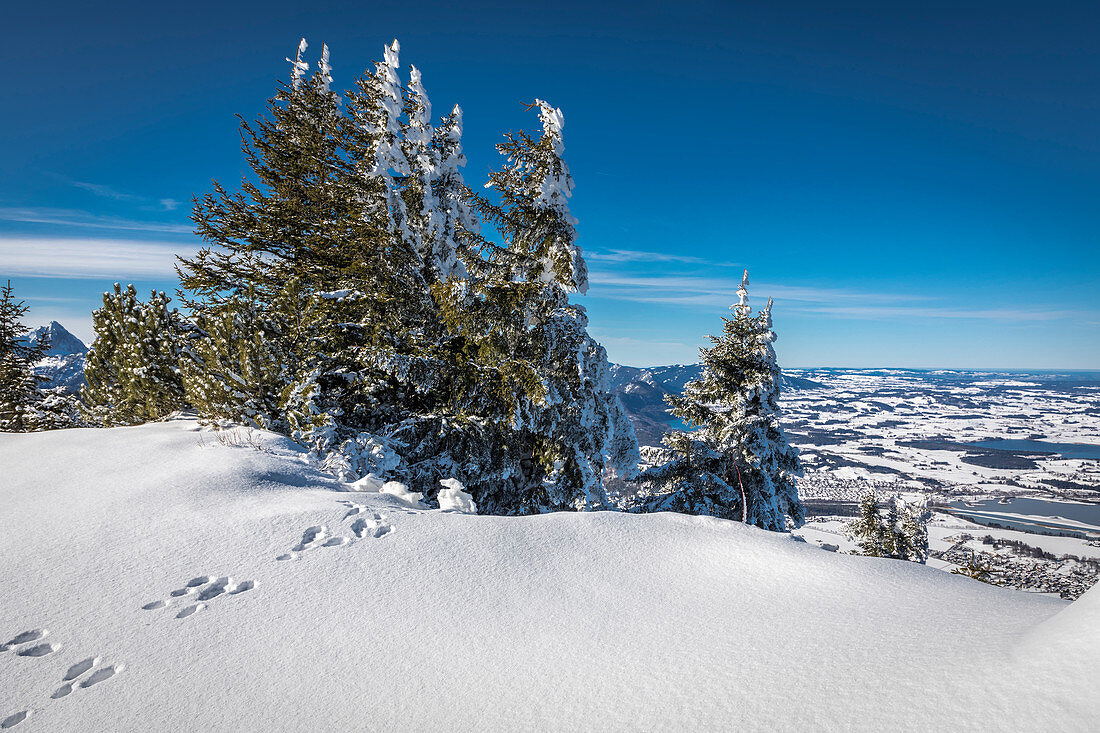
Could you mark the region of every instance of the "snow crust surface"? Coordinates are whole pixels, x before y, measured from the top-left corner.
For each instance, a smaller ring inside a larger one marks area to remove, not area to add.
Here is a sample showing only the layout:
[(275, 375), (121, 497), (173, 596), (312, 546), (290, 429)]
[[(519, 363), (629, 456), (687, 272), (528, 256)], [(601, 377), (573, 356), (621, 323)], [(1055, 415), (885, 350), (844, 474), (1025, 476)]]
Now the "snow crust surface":
[(733, 522), (668, 514), (566, 513), (523, 518), (488, 517), (421, 508), (404, 496), (357, 491), (313, 469), (288, 441), (265, 433), (262, 451), (219, 444), (189, 419), (137, 427), (0, 436), (0, 643), (23, 639), (0, 653), (0, 719), (17, 731), (284, 730), (1095, 730), (1099, 714), (1100, 596), (1095, 588), (1075, 603), (995, 587), (909, 563), (843, 555)]

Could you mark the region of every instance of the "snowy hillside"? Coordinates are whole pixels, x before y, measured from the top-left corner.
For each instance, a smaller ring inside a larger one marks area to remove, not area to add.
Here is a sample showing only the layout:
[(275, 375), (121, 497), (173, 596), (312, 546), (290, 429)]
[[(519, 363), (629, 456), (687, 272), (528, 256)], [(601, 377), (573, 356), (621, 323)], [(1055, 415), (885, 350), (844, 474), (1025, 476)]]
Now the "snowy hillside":
[(36, 328), (23, 338), (30, 345), (35, 345), (46, 339), (49, 344), (49, 350), (46, 355), (35, 367), (35, 372), (48, 380), (41, 388), (46, 389), (61, 387), (70, 393), (77, 394), (84, 383), (84, 369), (85, 359), (88, 349), (86, 345), (56, 321), (52, 321), (49, 325)]
[(22, 731), (279, 730), (1092, 730), (1100, 713), (1100, 591), (1094, 589), (1074, 604), (987, 585), (910, 563), (833, 554), (796, 539), (721, 520), (677, 515), (557, 514), (515, 519), (430, 511), (391, 494), (357, 493), (312, 469), (284, 438), (201, 432), (193, 420), (179, 419), (140, 427), (0, 435), (0, 542), (5, 592), (0, 595), (0, 635), (14, 643), (0, 654), (0, 722)]

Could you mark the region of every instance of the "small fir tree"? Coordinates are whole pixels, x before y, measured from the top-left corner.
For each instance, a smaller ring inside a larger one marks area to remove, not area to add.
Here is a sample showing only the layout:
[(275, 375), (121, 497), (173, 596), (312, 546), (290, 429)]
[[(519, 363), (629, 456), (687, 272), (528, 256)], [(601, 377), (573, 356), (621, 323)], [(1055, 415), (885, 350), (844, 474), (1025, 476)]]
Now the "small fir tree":
[(49, 348), (48, 339), (42, 339), (37, 343), (29, 344), (24, 336), (29, 332), (21, 320), (28, 310), (24, 302), (15, 300), (10, 280), (0, 289), (0, 431), (13, 432), (23, 432), (47, 428), (45, 417), (40, 408), (43, 396), (39, 386), (45, 381), (34, 372), (34, 365), (44, 357)]
[(81, 391), (81, 399), (90, 418), (105, 425), (130, 425), (162, 418), (186, 405), (179, 364), (182, 348), (182, 320), (176, 310), (167, 308), (171, 299), (162, 292), (153, 291), (148, 301), (140, 303), (133, 285), (128, 285), (124, 292), (117, 282), (112, 293), (104, 293), (102, 307), (92, 314), (96, 337), (88, 353), (85, 368), (85, 384)]
[(745, 271), (733, 319), (726, 317), (723, 335), (711, 337), (712, 347), (700, 349), (704, 368), (700, 378), (686, 384), (682, 395), (666, 397), (674, 415), (699, 429), (692, 433), (675, 432), (665, 442), (679, 454), (673, 461), (645, 472), (640, 479), (645, 490), (629, 509), (642, 512), (667, 510), (711, 515), (748, 522), (764, 529), (784, 531), (788, 517), (796, 527), (804, 521), (804, 510), (797, 493), (796, 478), (802, 473), (797, 449), (788, 443), (779, 422), (780, 410), (778, 403), (781, 375), (772, 345), (776, 337), (771, 327), (771, 301), (753, 318), (747, 297), (748, 275)]
[(860, 554), (877, 557), (889, 556), (887, 550), (887, 535), (878, 508), (879, 499), (872, 489), (861, 496), (859, 504), (859, 517), (848, 525), (848, 535), (857, 542)]

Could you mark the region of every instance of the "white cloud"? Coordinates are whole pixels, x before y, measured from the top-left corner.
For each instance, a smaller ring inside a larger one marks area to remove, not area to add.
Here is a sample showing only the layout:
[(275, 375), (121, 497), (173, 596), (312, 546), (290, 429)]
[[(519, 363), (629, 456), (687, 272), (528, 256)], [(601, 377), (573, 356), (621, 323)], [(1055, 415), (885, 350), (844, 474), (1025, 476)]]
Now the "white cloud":
[(0, 235), (0, 273), (36, 277), (73, 278), (171, 277), (174, 273), (175, 255), (194, 256), (198, 246), (165, 242), (86, 238), (40, 238)]
[(192, 226), (188, 224), (174, 224), (134, 220), (93, 214), (77, 210), (46, 208), (19, 208), (5, 207), (0, 209), (0, 220), (16, 222), (126, 231), (138, 231), (177, 234), (192, 234)]
[(73, 187), (78, 188), (99, 197), (119, 201), (126, 201), (147, 204), (139, 209), (150, 211), (174, 211), (179, 207), (181, 202), (172, 198), (161, 198), (125, 192), (108, 185), (75, 180), (61, 174), (49, 173), (54, 177)]

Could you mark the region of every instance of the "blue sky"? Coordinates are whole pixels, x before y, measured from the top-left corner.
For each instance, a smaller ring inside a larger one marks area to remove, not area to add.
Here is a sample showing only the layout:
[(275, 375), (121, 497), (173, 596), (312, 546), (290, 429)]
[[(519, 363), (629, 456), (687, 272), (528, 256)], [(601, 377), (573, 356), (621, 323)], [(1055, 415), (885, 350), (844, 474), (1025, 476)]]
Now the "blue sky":
[(573, 204), (593, 283), (583, 303), (612, 360), (637, 365), (694, 361), (706, 334), (719, 331), (744, 267), (750, 270), (754, 305), (774, 296), (778, 354), (784, 366), (1100, 368), (1100, 15), (1096, 3), (552, 3), (401, 3), (113, 3), (107, 6), (61, 3), (4, 4), (0, 25), (10, 30), (1, 53), (6, 79), (0, 132), (0, 269), (31, 307), (29, 322), (61, 321), (87, 341), (99, 294), (115, 280), (172, 291), (171, 254), (196, 247), (187, 218), (190, 196), (206, 191), (212, 178), (233, 185), (245, 171), (234, 114), (254, 118), (282, 76), (299, 37), (330, 45), (337, 84), (347, 86), (393, 36), (401, 39), (403, 63), (420, 67), (437, 112), (459, 102), (465, 110), (468, 183), (479, 186), (496, 159), (492, 146), (502, 132), (538, 122), (518, 104), (541, 96), (565, 111), (566, 155), (577, 183)]

